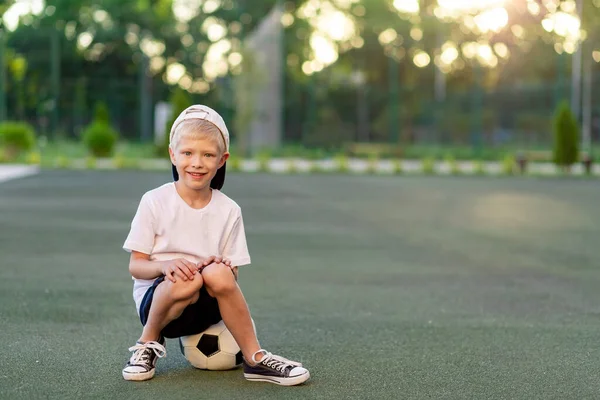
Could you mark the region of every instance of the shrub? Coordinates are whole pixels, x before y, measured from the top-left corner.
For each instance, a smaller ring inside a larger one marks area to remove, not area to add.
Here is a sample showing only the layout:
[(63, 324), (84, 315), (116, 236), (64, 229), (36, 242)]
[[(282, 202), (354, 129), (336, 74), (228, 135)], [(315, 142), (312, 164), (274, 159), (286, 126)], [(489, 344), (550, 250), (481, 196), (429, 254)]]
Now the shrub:
[(429, 175), (434, 174), (435, 170), (435, 161), (433, 158), (427, 157), (429, 158), (425, 158), (422, 162), (422, 172), (425, 174)]
[(55, 166), (58, 168), (67, 168), (70, 166), (70, 162), (68, 158), (67, 157), (63, 155), (60, 155), (56, 157), (55, 162)]
[(505, 175), (513, 175), (515, 171), (515, 165), (516, 161), (514, 156), (512, 155), (507, 155), (503, 160), (501, 166), (501, 173)]
[(227, 162), (227, 170), (233, 172), (241, 171), (241, 160), (237, 157), (230, 157)]
[(559, 107), (555, 116), (554, 123), (554, 140), (553, 159), (554, 163), (564, 169), (568, 168), (573, 164), (577, 162), (578, 156), (578, 125), (576, 120), (567, 103), (563, 102)]
[(378, 171), (378, 167), (379, 159), (374, 155), (370, 155), (368, 158), (367, 164), (367, 168), (366, 172), (369, 174), (376, 174)]
[(118, 138), (118, 134), (107, 123), (95, 121), (88, 125), (85, 129), (82, 136), (84, 144), (92, 155), (96, 157), (107, 157), (112, 154)]
[(4, 158), (8, 161), (13, 160), (18, 157), (20, 153), (31, 150), (35, 145), (36, 142), (34, 129), (29, 124), (21, 122), (8, 121), (6, 122), (0, 123), (0, 144), (5, 150)]
[(95, 169), (97, 165), (96, 160), (97, 159), (93, 156), (87, 156), (85, 160), (85, 167), (89, 169)]
[(271, 154), (267, 151), (261, 151), (263, 152), (258, 153), (256, 157), (256, 161), (257, 160), (259, 164), (258, 171), (261, 172), (268, 172), (270, 169)]
[(474, 164), (474, 173), (477, 175), (484, 175), (486, 171), (485, 170), (483, 162), (479, 160), (476, 160)]
[(319, 161), (315, 160), (313, 160), (310, 164), (309, 170), (308, 172), (312, 174), (316, 174), (325, 172), (325, 171), (322, 167)]
[(28, 164), (37, 165), (41, 164), (41, 156), (40, 152), (34, 151), (27, 154), (26, 161)]
[(289, 159), (291, 160), (288, 160), (286, 164), (287, 164), (286, 169), (287, 173), (291, 174), (295, 174), (298, 173), (298, 169), (296, 166), (295, 160), (293, 159)]
[(393, 162), (393, 174), (399, 175), (403, 173), (403, 167), (402, 160), (398, 159), (394, 159)]
[(124, 168), (128, 165), (127, 162), (126, 158), (121, 154), (116, 154), (113, 158), (113, 164), (115, 168), (120, 169)]
[(454, 157), (450, 155), (446, 157), (446, 162), (448, 165), (450, 170), (450, 174), (454, 175), (458, 175), (461, 174), (461, 171), (458, 163)]
[(94, 121), (97, 122), (101, 122), (110, 125), (110, 114), (108, 108), (104, 102), (97, 102), (95, 106), (94, 113)]
[(345, 173), (349, 171), (349, 161), (347, 156), (342, 153), (335, 155), (334, 159), (337, 170), (339, 172)]

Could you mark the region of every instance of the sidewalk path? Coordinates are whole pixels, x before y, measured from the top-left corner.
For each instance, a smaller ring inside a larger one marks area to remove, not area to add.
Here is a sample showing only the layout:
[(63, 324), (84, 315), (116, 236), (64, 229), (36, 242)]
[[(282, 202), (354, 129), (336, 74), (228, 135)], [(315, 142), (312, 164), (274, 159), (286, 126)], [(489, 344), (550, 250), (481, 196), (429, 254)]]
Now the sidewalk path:
[(37, 174), (39, 171), (39, 166), (21, 165), (0, 165), (0, 183), (10, 180), (20, 178)]

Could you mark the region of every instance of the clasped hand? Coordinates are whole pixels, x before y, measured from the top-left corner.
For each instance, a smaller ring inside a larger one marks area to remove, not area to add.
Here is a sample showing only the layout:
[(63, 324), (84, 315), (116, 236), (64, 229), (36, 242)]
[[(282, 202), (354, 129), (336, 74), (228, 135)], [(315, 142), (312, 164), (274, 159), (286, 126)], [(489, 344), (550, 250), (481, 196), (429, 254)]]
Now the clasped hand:
[(194, 263), (182, 258), (177, 259), (166, 262), (162, 269), (162, 274), (173, 283), (175, 283), (178, 277), (184, 281), (193, 280), (196, 274), (200, 273), (207, 266), (213, 263), (221, 263), (229, 267), (237, 280), (237, 267), (231, 265), (231, 261), (229, 259), (218, 256), (212, 256), (199, 263)]

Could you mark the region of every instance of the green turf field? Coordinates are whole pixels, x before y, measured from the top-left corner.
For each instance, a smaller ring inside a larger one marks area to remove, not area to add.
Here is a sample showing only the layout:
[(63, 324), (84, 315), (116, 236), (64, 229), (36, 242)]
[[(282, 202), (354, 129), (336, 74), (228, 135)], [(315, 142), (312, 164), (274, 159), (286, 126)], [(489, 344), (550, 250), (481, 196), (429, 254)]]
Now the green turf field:
[(241, 371), (205, 372), (192, 369), (181, 355), (175, 340), (168, 343), (168, 357), (159, 361), (156, 379), (141, 383), (125, 382), (120, 371), (140, 330), (131, 295), (132, 283), (127, 270), (128, 255), (120, 249), (142, 193), (167, 181), (169, 173), (44, 171), (40, 175), (0, 184), (0, 398), (17, 399), (385, 399), (600, 399), (600, 185), (586, 180), (495, 178), (229, 175), (224, 191), (242, 206), (253, 264), (240, 271), (240, 282), (249, 303), (263, 346), (284, 356), (303, 361), (313, 376), (306, 385), (289, 388), (244, 381)]

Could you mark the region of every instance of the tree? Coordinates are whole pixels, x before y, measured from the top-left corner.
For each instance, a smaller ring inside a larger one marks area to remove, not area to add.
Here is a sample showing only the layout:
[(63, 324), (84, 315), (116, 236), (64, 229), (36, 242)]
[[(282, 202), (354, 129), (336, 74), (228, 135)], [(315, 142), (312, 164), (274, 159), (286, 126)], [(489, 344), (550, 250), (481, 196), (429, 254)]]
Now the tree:
[[(489, 2), (444, 2), (449, 8), (443, 9), (437, 0), (322, 0), (318, 1), (295, 0), (284, 2), (286, 112), (288, 133), (298, 134), (301, 120), (305, 119), (312, 74), (322, 74), (328, 101), (334, 105), (336, 116), (345, 121), (355, 120), (354, 109), (336, 104), (347, 104), (353, 95), (352, 79), (360, 69), (371, 104), (369, 120), (385, 122), (390, 106), (390, 77), (397, 76), (401, 89), (399, 105), (406, 121), (423, 122), (423, 113), (437, 106), (433, 94), (434, 82), (440, 82), (439, 70), (443, 71), (443, 82), (449, 94), (472, 90), (476, 83), (487, 89), (532, 83), (549, 85), (557, 81), (558, 65), (556, 51), (573, 52), (577, 29), (563, 32), (551, 20), (558, 11), (573, 15), (572, 0), (558, 2), (537, 0), (506, 2), (489, 10), (478, 5)], [(53, 104), (49, 81), (49, 37), (60, 33), (61, 83), (60, 107), (66, 111), (74, 108), (77, 83), (85, 76), (86, 105), (105, 100), (120, 130), (135, 136), (139, 118), (133, 113), (119, 114), (119, 110), (137, 110), (140, 93), (138, 86), (142, 52), (148, 57), (154, 100), (166, 98), (172, 86), (178, 86), (198, 99), (232, 111), (230, 78), (240, 72), (243, 64), (243, 41), (278, 0), (233, 0), (202, 3), (198, 8), (183, 0), (138, 0), (127, 2), (116, 0), (47, 0), (45, 12), (25, 18), (14, 32), (8, 32), (8, 47), (26, 59), (27, 68), (23, 81), (26, 93), (26, 117), (32, 119), (40, 116)], [(600, 26), (599, 1), (584, 1), (584, 38), (592, 43), (597, 37), (596, 26)], [(7, 84), (9, 113), (16, 113), (18, 81)], [(478, 65), (484, 65), (480, 83), (475, 79)], [(398, 64), (390, 64), (389, 57), (393, 57)], [(8, 4), (4, 2), (0, 9), (1, 14)]]
[(577, 122), (567, 103), (563, 102), (559, 107), (556, 114), (554, 122), (554, 144), (553, 159), (556, 164), (563, 169), (568, 170), (570, 166), (578, 161), (579, 151), (579, 143), (578, 134), (579, 130)]

